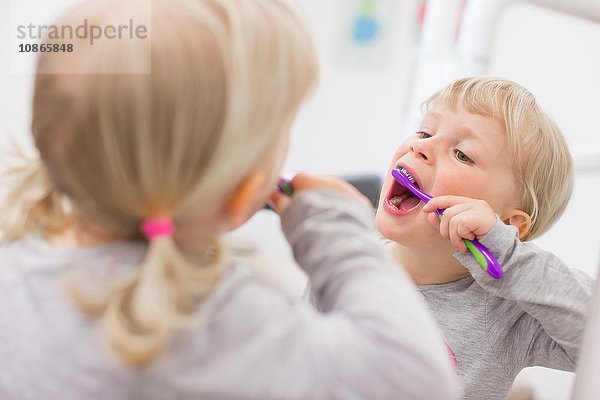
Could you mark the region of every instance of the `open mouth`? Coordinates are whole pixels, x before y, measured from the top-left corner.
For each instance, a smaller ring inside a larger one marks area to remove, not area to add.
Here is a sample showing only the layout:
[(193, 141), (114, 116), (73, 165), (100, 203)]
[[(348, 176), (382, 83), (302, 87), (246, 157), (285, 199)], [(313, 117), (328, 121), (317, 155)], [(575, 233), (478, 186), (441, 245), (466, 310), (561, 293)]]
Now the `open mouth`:
[[(408, 189), (396, 181), (394, 180), (391, 188), (384, 203), (386, 210), (395, 215), (405, 215), (415, 210), (420, 204), (421, 200), (417, 197)], [(412, 174), (402, 167), (397, 168), (408, 177), (419, 190), (420, 186), (414, 178)]]

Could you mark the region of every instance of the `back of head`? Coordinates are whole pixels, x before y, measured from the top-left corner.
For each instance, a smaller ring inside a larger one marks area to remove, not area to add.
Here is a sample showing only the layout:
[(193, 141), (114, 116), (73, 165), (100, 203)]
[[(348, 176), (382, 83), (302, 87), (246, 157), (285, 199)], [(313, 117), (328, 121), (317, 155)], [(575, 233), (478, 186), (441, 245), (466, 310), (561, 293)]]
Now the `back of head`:
[(436, 93), (424, 102), (424, 109), (428, 110), (438, 105), (446, 105), (452, 108), (462, 107), (468, 112), (494, 118), (504, 123), (507, 147), (512, 160), (519, 192), (519, 207), (533, 218), (531, 228), (523, 240), (532, 239), (540, 235), (549, 229), (565, 210), (571, 195), (573, 186), (573, 173), (572, 158), (565, 139), (556, 123), (545, 113), (532, 94), (522, 86), (509, 80), (492, 77), (475, 77), (456, 80)]
[[(55, 229), (69, 225), (70, 218), (57, 210), (58, 193), (65, 194), (85, 219), (100, 231), (126, 238), (137, 238), (140, 220), (165, 215), (175, 220), (189, 210), (209, 210), (218, 203), (274, 148), (279, 149), (284, 127), (293, 117), (300, 103), (316, 79), (316, 58), (312, 43), (301, 21), (283, 0), (153, 0), (108, 0), (84, 3), (59, 22), (73, 25), (84, 18), (97, 25), (110, 22), (115, 16), (124, 15), (134, 20), (151, 6), (151, 41), (102, 41), (90, 46), (81, 46), (76, 54), (41, 53), (35, 87), (32, 131), (43, 162), (43, 173), (48, 176), (54, 204), (49, 205), (48, 192), (27, 210), (19, 223), (6, 227), (9, 236), (17, 237), (34, 229)], [(216, 273), (199, 271), (182, 258), (171, 239), (152, 240), (140, 273), (120, 289), (109, 302), (104, 312), (108, 333), (120, 357), (130, 364), (144, 365), (157, 354), (193, 303), (209, 291)], [(149, 54), (151, 74), (90, 74), (85, 71), (91, 66), (137, 66)], [(60, 74), (65, 68), (78, 74)], [(198, 243), (208, 249), (212, 243)], [(217, 263), (211, 261), (205, 270)], [(165, 290), (154, 290), (162, 284)], [(163, 282), (150, 282), (167, 277)]]
[[(284, 124), (294, 112), (314, 78), (314, 55), (301, 24), (281, 0), (246, 1), (236, 0), (161, 0), (152, 2), (151, 49), (139, 49), (150, 42), (131, 43), (123, 40), (116, 45), (107, 41), (83, 48), (74, 59), (60, 59), (54, 54), (42, 54), (39, 64), (47, 70), (50, 63), (61, 69), (64, 63), (87, 65), (112, 65), (144, 62), (140, 54), (150, 50), (151, 75), (86, 74), (82, 75), (37, 75), (32, 128), (36, 143), (53, 181), (85, 210), (86, 215), (98, 215), (97, 222), (109, 220), (128, 233), (136, 231), (140, 219), (161, 212), (176, 216), (190, 204), (200, 207), (216, 201), (237, 184), (279, 138)], [(94, 16), (98, 24), (110, 20), (112, 13), (135, 13), (145, 5), (137, 6), (135, 1), (106, 1), (106, 8), (98, 10)]]

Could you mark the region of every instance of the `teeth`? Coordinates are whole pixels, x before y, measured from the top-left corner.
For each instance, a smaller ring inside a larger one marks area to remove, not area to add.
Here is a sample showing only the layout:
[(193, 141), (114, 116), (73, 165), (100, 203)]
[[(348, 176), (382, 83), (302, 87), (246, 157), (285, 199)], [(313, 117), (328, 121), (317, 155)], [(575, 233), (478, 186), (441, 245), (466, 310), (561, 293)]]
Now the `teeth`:
[(399, 170), (414, 184), (416, 184), (416, 180), (415, 179), (406, 169), (402, 167), (398, 167)]
[(399, 207), (403, 200), (404, 199), (400, 196), (394, 196), (394, 197), (390, 199), (390, 204), (396, 207)]
[(397, 196), (390, 198), (389, 203), (394, 206), (397, 207), (399, 207), (406, 198), (410, 196), (410, 194), (406, 193), (405, 194)]

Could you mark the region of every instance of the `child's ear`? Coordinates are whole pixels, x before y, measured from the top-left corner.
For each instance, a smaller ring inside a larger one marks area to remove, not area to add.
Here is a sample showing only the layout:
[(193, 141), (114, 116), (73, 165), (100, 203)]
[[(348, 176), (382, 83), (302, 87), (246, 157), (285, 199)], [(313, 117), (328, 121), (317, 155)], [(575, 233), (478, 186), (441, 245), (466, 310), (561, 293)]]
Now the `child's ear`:
[(254, 212), (255, 202), (254, 194), (264, 188), (266, 177), (264, 171), (260, 170), (256, 170), (246, 176), (246, 177), (235, 190), (225, 207), (225, 211), (230, 227), (237, 227), (244, 223), (250, 215)]
[(530, 231), (532, 221), (530, 216), (525, 212), (521, 210), (517, 209), (509, 209), (503, 213), (500, 217), (505, 224), (514, 226), (518, 228), (519, 234), (519, 239), (521, 239)]

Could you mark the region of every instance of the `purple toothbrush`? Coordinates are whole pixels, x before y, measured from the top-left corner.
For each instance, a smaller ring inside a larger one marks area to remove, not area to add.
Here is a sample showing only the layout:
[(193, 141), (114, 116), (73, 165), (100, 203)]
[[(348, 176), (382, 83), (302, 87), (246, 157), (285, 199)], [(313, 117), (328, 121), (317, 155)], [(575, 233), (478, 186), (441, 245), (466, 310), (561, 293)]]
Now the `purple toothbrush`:
[[(494, 279), (501, 279), (503, 276), (503, 271), (501, 266), (497, 259), (492, 255), (490, 251), (477, 240), (473, 240), (463, 239), (466, 246), (473, 255), (482, 268)], [(394, 179), (403, 186), (408, 189), (424, 203), (428, 203), (433, 197), (422, 191), (415, 185), (415, 181), (411, 174), (402, 167), (398, 167), (391, 172)], [(436, 213), (440, 221), (444, 211), (437, 208)]]

